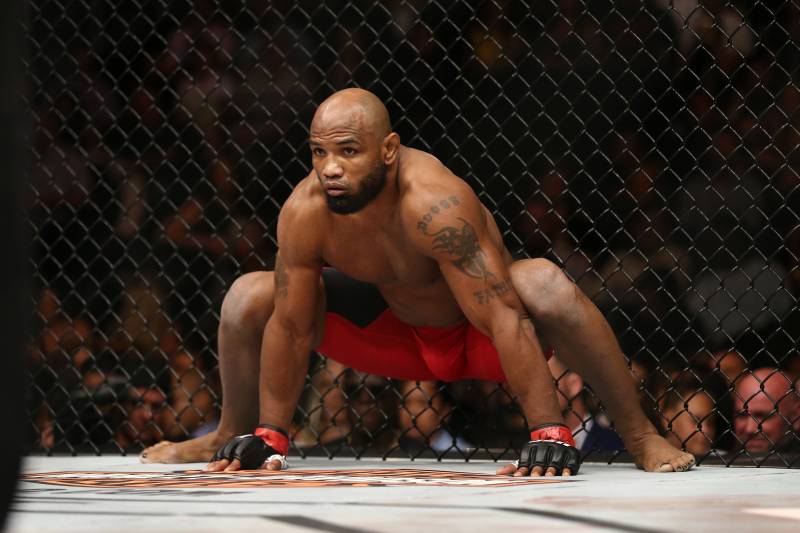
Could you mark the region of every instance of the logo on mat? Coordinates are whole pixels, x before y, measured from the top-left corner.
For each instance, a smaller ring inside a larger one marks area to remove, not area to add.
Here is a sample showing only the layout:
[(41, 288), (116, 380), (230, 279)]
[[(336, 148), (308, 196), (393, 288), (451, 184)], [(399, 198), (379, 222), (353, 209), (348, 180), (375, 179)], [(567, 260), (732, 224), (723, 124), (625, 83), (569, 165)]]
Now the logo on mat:
[(563, 480), (549, 478), (511, 477), (486, 474), (413, 469), (361, 469), (352, 470), (249, 471), (210, 473), (197, 470), (166, 472), (108, 472), (86, 471), (34, 473), (21, 476), (22, 481), (74, 487), (111, 488), (140, 488), (144, 489), (177, 488), (197, 489), (202, 488), (279, 488), (421, 486), (447, 486), (488, 488), (563, 482)]

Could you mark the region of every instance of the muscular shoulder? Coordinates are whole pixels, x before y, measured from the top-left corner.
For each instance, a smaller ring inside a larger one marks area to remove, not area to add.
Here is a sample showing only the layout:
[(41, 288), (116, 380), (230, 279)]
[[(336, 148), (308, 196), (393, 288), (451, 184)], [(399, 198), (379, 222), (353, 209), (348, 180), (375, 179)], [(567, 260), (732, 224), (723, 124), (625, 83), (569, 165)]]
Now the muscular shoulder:
[(435, 157), (424, 152), (410, 149), (410, 162), (404, 170), (401, 183), (403, 192), (400, 207), (404, 226), (416, 236), (428, 234), (445, 224), (462, 219), (470, 220), (472, 224), (483, 224), (483, 207), (474, 191), (466, 182), (454, 174)]
[(292, 258), (305, 263), (312, 261), (320, 261), (322, 245), (324, 237), (323, 228), (327, 227), (328, 212), (325, 205), (325, 201), (316, 184), (315, 178), (310, 174), (298, 184), (283, 205), (279, 214), (277, 232), (278, 243), (282, 258), (286, 261)]

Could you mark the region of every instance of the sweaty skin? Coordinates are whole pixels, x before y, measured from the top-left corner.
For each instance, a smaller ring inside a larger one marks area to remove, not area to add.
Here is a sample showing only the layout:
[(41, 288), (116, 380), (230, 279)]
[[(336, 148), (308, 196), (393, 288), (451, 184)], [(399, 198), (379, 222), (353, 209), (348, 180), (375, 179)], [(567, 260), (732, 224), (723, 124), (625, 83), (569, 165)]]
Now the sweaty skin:
[[(563, 422), (554, 386), (539, 340), (555, 347), (565, 362), (595, 387), (638, 466), (649, 471), (682, 471), (690, 468), (695, 458), (673, 447), (659, 436), (640, 408), (621, 351), (608, 324), (593, 304), (553, 264), (543, 260), (513, 261), (490, 212), (480, 202), (470, 187), (430, 154), (401, 145), (398, 134), (391, 132), (388, 111), (374, 94), (356, 88), (335, 93), (318, 108), (309, 130), (313, 170), (298, 184), (282, 208), (278, 225), (279, 250), (274, 274), (246, 275), (241, 282), (264, 290), (249, 289), (249, 294), (265, 294), (261, 307), (254, 307), (252, 324), (262, 324), (261, 331), (234, 330), (230, 317), (247, 299), (234, 284), (223, 306), (220, 345), (224, 402), (221, 424), (213, 435), (177, 444), (161, 443), (143, 452), (143, 462), (206, 460), (233, 435), (251, 430), (257, 421), (288, 428), (303, 386), (310, 352), (322, 338), (325, 304), (319, 274), (324, 262), (355, 279), (375, 284), (397, 318), (413, 326), (448, 327), (467, 320), (493, 340), (510, 387), (531, 425)], [(553, 475), (555, 470), (517, 468), (510, 464), (497, 472), (512, 475)], [(210, 463), (208, 470), (237, 470), (238, 460)], [(258, 380), (251, 379), (254, 363), (261, 365)], [(250, 365), (233, 362), (232, 352)]]

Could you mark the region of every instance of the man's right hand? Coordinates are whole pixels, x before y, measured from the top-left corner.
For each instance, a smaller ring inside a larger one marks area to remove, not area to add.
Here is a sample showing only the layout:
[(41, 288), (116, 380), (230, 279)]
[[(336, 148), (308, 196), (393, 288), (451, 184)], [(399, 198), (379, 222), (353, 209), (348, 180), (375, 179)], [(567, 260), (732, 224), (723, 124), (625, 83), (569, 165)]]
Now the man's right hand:
[(227, 471), (264, 469), (271, 470), (282, 470), (288, 467), (285, 457), (288, 452), (289, 440), (286, 432), (273, 426), (263, 425), (258, 427), (254, 433), (234, 437), (219, 449), (206, 467), (205, 471)]

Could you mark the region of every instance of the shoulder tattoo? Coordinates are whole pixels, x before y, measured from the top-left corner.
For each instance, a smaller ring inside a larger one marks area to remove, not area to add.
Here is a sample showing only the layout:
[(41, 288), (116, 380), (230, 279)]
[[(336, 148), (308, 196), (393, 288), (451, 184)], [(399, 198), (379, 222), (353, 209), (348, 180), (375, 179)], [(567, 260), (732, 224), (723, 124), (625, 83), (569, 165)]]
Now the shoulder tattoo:
[(460, 202), (456, 196), (451, 196), (446, 199), (441, 200), (436, 204), (431, 206), (426, 214), (418, 221), (417, 228), (419, 230), (426, 234), (428, 226), (435, 216), (444, 210), (451, 208), (451, 207), (460, 205)]
[(433, 238), (433, 250), (437, 252), (445, 252), (455, 257), (451, 263), (462, 272), (470, 277), (484, 280), (488, 282), (490, 278), (494, 278), (494, 274), (487, 269), (485, 262), (485, 255), (478, 242), (477, 235), (474, 228), (467, 220), (458, 218), (463, 224), (460, 228), (447, 226), (432, 234), (425, 233)]

